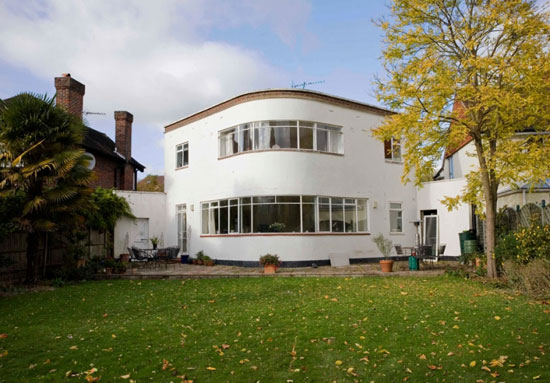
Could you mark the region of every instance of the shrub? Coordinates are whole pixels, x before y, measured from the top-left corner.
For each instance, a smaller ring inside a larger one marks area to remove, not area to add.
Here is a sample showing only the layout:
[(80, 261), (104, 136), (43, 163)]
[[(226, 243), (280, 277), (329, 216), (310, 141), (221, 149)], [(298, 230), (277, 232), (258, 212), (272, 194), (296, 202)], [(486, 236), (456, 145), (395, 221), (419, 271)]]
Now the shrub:
[(497, 263), (501, 265), (505, 260), (514, 260), (518, 259), (519, 255), (519, 245), (518, 241), (516, 237), (516, 233), (512, 232), (501, 236), (497, 239), (497, 241), (495, 248), (495, 256)]
[(261, 256), (259, 260), (260, 265), (263, 266), (270, 265), (274, 265), (278, 268), (282, 263), (279, 258), (278, 255), (274, 254), (275, 255), (270, 254), (266, 254), (262, 256)]
[(380, 252), (382, 253), (385, 258), (389, 257), (392, 249), (393, 245), (392, 241), (390, 239), (386, 239), (382, 233), (380, 233), (372, 239), (373, 241), (377, 246)]
[(540, 299), (550, 298), (550, 259), (536, 259), (526, 264), (519, 263), (511, 260), (506, 260), (503, 264), (504, 275), (511, 287)]
[(528, 228), (524, 228), (514, 234), (517, 241), (517, 253), (516, 257), (517, 261), (525, 264), (536, 259), (550, 259), (550, 225), (541, 226), (537, 225), (534, 225)]

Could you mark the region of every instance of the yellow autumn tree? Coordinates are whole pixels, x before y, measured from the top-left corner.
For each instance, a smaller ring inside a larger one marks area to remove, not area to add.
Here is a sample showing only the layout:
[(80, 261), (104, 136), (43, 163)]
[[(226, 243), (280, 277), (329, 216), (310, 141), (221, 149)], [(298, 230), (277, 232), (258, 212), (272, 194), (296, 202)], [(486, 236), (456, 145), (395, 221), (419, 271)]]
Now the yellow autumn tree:
[[(400, 136), (404, 142), (404, 163), (403, 182), (413, 181), (418, 185), (429, 176), (445, 150), (455, 147), (467, 139), (471, 139), (475, 147), (475, 156), (479, 166), (467, 174), (467, 187), (444, 201), (450, 210), (462, 203), (474, 204), (486, 220), (486, 237), (487, 275), (494, 278), (497, 274), (494, 256), (497, 196), (498, 186), (509, 185), (514, 186), (524, 182), (535, 183), (550, 176), (550, 136), (545, 136), (550, 130), (550, 32), (548, 11), (532, 0), (392, 0), (391, 16), (377, 22), (385, 34), (383, 58), (386, 75), (378, 80), (378, 99), (399, 113), (388, 117), (374, 133), (380, 140)], [(453, 111), (454, 102), (460, 102), (462, 109)]]

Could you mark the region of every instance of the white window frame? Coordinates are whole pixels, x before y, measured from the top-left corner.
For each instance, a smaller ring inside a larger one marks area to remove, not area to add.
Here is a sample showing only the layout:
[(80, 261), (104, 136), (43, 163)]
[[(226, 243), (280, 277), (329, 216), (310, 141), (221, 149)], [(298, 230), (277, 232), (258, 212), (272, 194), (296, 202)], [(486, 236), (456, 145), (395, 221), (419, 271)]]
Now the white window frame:
[[(384, 157), (386, 162), (398, 163), (402, 163), (403, 162), (402, 157), (402, 152), (401, 139), (398, 139), (393, 137), (389, 140), (390, 142), (391, 158), (386, 158), (386, 153), (384, 152)], [(399, 157), (395, 157), (395, 147), (399, 145)], [(394, 144), (394, 140), (398, 142), (398, 145)], [(384, 145), (384, 150), (385, 152), (385, 143)]]
[[(189, 142), (187, 141), (180, 144), (176, 145), (176, 169), (180, 169), (185, 168), (189, 166)], [(182, 163), (180, 166), (178, 163), (178, 155), (181, 151), (182, 155)], [(187, 152), (187, 163), (185, 163), (185, 152)]]
[[(302, 120), (267, 120), (263, 121), (256, 121), (244, 123), (227, 128), (218, 131), (218, 159), (230, 157), (236, 154), (240, 154), (267, 150), (272, 151), (282, 150), (287, 151), (302, 151), (333, 154), (344, 155), (344, 140), (343, 127), (327, 123)], [(296, 148), (282, 148), (278, 149), (274, 148), (265, 149), (255, 148), (256, 139), (255, 134), (256, 128), (261, 128), (268, 127), (273, 129), (289, 127), (296, 127)], [(230, 131), (237, 135), (238, 148), (236, 153), (222, 155), (221, 146), (221, 140)], [(312, 129), (313, 137), (313, 142), (312, 149), (308, 148), (301, 148), (300, 135), (301, 123), (307, 123), (314, 126), (303, 126), (304, 129)], [(319, 150), (317, 146), (317, 133), (319, 129), (327, 132), (327, 150)], [(250, 138), (252, 142), (252, 149), (244, 151), (242, 147), (243, 142), (240, 137), (242, 130), (250, 130)], [(296, 126), (265, 126), (261, 124), (270, 121), (278, 122), (283, 121), (296, 121)], [(333, 135), (340, 135), (341, 145), (338, 151), (331, 151)], [(326, 130), (324, 127), (331, 128)], [(243, 128), (246, 124), (247, 128)], [(319, 125), (325, 126), (320, 127)]]
[[(176, 228), (180, 225), (180, 229), (184, 229), (178, 231), (177, 234), (179, 251), (183, 254), (188, 254), (188, 248), (187, 221), (187, 213), (186, 204), (176, 204), (176, 218), (178, 222)], [(185, 214), (185, 219), (181, 223), (181, 214)], [(185, 241), (185, 248), (182, 246)], [(185, 232), (185, 236), (181, 235)]]
[[(404, 233), (403, 216), (403, 202), (401, 201), (388, 201), (388, 210), (389, 220), (390, 230), (390, 234), (402, 234)], [(392, 228), (391, 213), (393, 211), (401, 212), (401, 231), (392, 231)], [(392, 209), (391, 204), (399, 204), (401, 208), (393, 208)]]

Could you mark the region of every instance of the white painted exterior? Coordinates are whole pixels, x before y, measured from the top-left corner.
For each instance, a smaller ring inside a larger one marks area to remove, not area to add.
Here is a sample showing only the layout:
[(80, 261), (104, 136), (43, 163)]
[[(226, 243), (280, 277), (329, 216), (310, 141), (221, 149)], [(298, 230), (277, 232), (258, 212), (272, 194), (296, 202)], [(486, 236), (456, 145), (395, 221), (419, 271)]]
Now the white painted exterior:
[[(414, 244), (415, 230), (411, 221), (417, 218), (416, 190), (414, 185), (401, 185), (402, 164), (386, 162), (384, 158), (384, 144), (372, 137), (371, 132), (383, 119), (381, 115), (306, 99), (284, 98), (269, 98), (244, 102), (165, 133), (165, 171), (166, 217), (165, 244), (177, 244), (176, 209), (177, 204), (187, 204), (189, 252), (192, 256), (201, 249), (213, 259), (237, 261), (257, 261), (262, 254), (277, 253), (283, 261), (301, 261), (328, 260), (331, 253), (346, 253), (351, 258), (381, 257), (370, 235), (323, 234), (307, 235), (300, 234), (286, 235), (279, 234), (224, 236), (201, 236), (201, 202), (236, 197), (279, 195), (311, 195), (356, 198), (367, 198), (371, 234), (382, 233), (404, 246)], [(307, 120), (343, 126), (344, 155), (339, 155), (294, 151), (270, 151), (245, 153), (218, 160), (218, 131), (243, 123), (261, 120)], [(403, 203), (403, 234), (390, 235), (389, 201)], [(176, 145), (189, 141), (189, 167), (176, 169)]]
[(477, 169), (478, 165), (478, 161), (476, 155), (476, 150), (473, 141), (471, 141), (462, 148), (457, 151), (447, 158), (445, 160), (444, 169), (442, 173), (443, 178), (447, 179), (451, 178), (450, 170), (451, 166), (450, 162), (452, 161), (453, 170), (454, 170), (452, 179), (461, 178), (466, 176), (471, 170)]
[(440, 202), (446, 197), (454, 197), (459, 194), (466, 185), (466, 178), (458, 178), (460, 179), (445, 180), (429, 182), (425, 183), (418, 191), (418, 211), (436, 209), (439, 216), (440, 236), (440, 244), (446, 244), (446, 248), (443, 255), (454, 256), (460, 255), (460, 246), (458, 233), (471, 229), (471, 209), (469, 205), (462, 205), (457, 209), (450, 211)]
[(143, 221), (147, 220), (149, 238), (156, 236), (159, 238), (163, 238), (165, 246), (175, 246), (177, 243), (166, 242), (166, 214), (166, 193), (152, 192), (128, 191), (118, 190), (114, 192), (119, 196), (125, 198), (129, 205), (136, 219), (125, 217), (118, 220), (114, 232), (114, 254), (117, 259), (122, 254), (129, 253), (125, 247), (126, 237), (128, 233), (129, 241), (128, 246), (132, 246), (148, 248), (152, 247), (151, 242), (142, 240), (139, 234), (139, 229), (140, 220)]

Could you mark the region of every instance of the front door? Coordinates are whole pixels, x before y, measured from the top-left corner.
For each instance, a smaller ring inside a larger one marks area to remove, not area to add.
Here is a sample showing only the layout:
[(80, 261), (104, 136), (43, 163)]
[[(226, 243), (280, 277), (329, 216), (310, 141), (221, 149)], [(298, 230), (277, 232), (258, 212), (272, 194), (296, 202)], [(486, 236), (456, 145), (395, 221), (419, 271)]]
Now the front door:
[(139, 248), (149, 248), (149, 218), (135, 218), (134, 224), (136, 225), (135, 232), (136, 233), (135, 238), (133, 245)]
[(440, 242), (439, 235), (439, 215), (425, 215), (424, 218), (424, 245), (431, 246), (435, 251), (433, 254), (438, 257), (439, 243)]
[(181, 204), (176, 206), (177, 214), (176, 216), (177, 220), (178, 242), (179, 249), (182, 254), (188, 254), (187, 243), (187, 225), (186, 208), (186, 204)]

